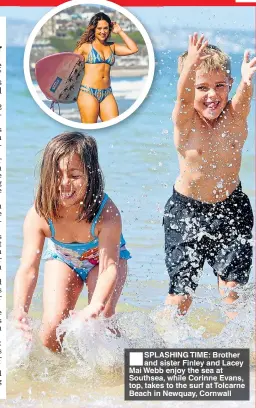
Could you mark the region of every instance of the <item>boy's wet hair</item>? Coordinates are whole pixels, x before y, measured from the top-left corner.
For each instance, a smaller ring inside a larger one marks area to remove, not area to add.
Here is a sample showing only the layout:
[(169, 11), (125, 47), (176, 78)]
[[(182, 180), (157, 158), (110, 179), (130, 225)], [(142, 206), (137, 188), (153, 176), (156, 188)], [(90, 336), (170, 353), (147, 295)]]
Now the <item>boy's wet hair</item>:
[(44, 152), (40, 168), (40, 178), (35, 203), (35, 207), (38, 214), (47, 220), (49, 219), (53, 220), (59, 218), (59, 202), (60, 192), (59, 163), (62, 158), (78, 154), (82, 163), (87, 181), (87, 188), (83, 202), (81, 204), (81, 209), (76, 219), (91, 222), (98, 211), (103, 198), (104, 190), (104, 178), (98, 162), (98, 152), (96, 142), (94, 138), (79, 132), (65, 132), (53, 138), (47, 145)]
[[(197, 69), (203, 69), (207, 73), (212, 71), (216, 71), (220, 70), (226, 72), (227, 76), (231, 76), (231, 61), (229, 56), (220, 49), (217, 46), (208, 44), (205, 49), (205, 52), (210, 55), (210, 56), (201, 62)], [(188, 55), (188, 50), (181, 55), (179, 56), (178, 63), (178, 73), (180, 74), (182, 71), (184, 64), (185, 61)]]

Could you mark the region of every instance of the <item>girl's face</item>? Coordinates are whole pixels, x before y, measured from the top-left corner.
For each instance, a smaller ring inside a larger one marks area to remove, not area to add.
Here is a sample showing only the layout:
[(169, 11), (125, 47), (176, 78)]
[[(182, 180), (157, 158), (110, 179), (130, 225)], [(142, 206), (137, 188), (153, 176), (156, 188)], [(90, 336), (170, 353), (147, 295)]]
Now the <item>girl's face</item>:
[(109, 36), (110, 32), (110, 30), (108, 22), (104, 20), (99, 20), (101, 21), (98, 21), (95, 31), (95, 39), (97, 39), (100, 41), (106, 41)]
[(86, 194), (87, 186), (87, 177), (84, 171), (84, 167), (82, 163), (78, 154), (75, 153), (70, 156), (66, 156), (60, 159), (58, 166), (59, 192), (59, 202), (61, 206), (68, 207), (79, 204), (82, 205)]

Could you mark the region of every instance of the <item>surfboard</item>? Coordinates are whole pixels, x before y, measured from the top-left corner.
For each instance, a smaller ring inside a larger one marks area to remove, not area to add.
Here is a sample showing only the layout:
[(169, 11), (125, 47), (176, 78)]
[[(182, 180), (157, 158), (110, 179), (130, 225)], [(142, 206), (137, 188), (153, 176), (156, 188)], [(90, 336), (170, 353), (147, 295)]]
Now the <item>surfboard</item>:
[(35, 73), (36, 79), (41, 90), (47, 98), (54, 102), (61, 103), (71, 103), (76, 101), (82, 79), (84, 75), (84, 64), (85, 66), (84, 56), (70, 52), (59, 53), (53, 54), (43, 58), (36, 62), (35, 69)]

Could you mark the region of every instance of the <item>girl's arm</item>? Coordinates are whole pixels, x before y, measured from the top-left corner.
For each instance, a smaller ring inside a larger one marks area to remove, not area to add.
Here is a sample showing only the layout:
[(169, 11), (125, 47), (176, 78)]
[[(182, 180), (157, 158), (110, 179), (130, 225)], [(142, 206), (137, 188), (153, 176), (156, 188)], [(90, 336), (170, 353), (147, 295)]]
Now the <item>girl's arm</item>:
[(116, 282), (119, 258), (121, 230), (121, 217), (118, 210), (114, 204), (110, 201), (104, 209), (102, 219), (100, 223), (98, 239), (99, 237), (99, 273), (97, 282), (90, 304), (79, 312), (75, 312), (74, 315), (78, 316), (83, 320), (97, 317), (104, 308), (108, 300), (114, 291)]
[(37, 282), (39, 266), (44, 243), (45, 235), (42, 229), (42, 220), (36, 212), (35, 208), (33, 206), (27, 214), (24, 222), (23, 231), (24, 240), (20, 267), (19, 268), (16, 274), (14, 284), (14, 305), (13, 312), (14, 318), (20, 322), (20, 328), (26, 329), (26, 324), (22, 325), (22, 320), (26, 315), (29, 309), (34, 291)]
[(119, 56), (124, 56), (133, 54), (138, 52), (138, 48), (136, 44), (121, 28), (117, 23), (113, 22), (113, 27), (112, 32), (116, 34), (119, 34), (123, 41), (124, 41), (125, 45), (121, 45), (116, 43), (114, 45), (114, 53)]
[(119, 213), (114, 204), (111, 204), (111, 209), (108, 213), (105, 212), (101, 230), (99, 233), (99, 274), (96, 286), (91, 300), (91, 304), (101, 305), (102, 309), (103, 309), (111, 295), (115, 287), (120, 250), (121, 224), (121, 218)]

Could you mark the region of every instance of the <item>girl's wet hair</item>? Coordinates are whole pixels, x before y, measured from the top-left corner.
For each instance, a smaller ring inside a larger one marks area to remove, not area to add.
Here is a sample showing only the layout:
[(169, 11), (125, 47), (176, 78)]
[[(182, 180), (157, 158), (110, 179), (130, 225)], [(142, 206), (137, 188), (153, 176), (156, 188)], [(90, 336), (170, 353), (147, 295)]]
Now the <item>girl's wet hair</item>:
[(103, 198), (104, 190), (104, 181), (103, 174), (99, 165), (97, 145), (94, 138), (79, 132), (65, 132), (53, 138), (47, 145), (44, 152), (40, 168), (40, 180), (35, 202), (35, 207), (38, 214), (46, 219), (55, 219), (59, 218), (59, 189), (60, 185), (59, 172), (59, 163), (62, 158), (78, 154), (84, 169), (84, 173), (87, 179), (87, 190), (78, 216), (78, 220), (85, 220), (90, 223), (98, 211)]
[(109, 34), (107, 38), (108, 39), (111, 33), (112, 28), (112, 24), (111, 20), (108, 15), (102, 12), (99, 12), (92, 17), (86, 30), (82, 35), (78, 41), (75, 48), (79, 48), (83, 43), (92, 43), (95, 39), (95, 31), (99, 21), (103, 20), (107, 22), (109, 26)]
[[(202, 62), (197, 69), (204, 69), (207, 73), (209, 72), (218, 70), (223, 71), (227, 73), (227, 76), (231, 76), (231, 62), (230, 57), (219, 48), (218, 47), (214, 45), (208, 44), (205, 49), (205, 53), (209, 54), (210, 56), (204, 60)], [(178, 73), (180, 74), (181, 73), (184, 66), (184, 63), (188, 55), (188, 51), (185, 52), (179, 56), (178, 63)]]

